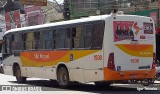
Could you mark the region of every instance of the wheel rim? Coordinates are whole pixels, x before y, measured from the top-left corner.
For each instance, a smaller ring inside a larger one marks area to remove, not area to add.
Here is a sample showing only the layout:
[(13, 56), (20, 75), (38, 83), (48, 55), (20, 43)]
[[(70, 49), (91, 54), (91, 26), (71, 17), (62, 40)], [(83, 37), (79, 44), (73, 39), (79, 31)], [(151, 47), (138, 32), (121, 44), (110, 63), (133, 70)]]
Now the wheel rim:
[(63, 73), (62, 76), (62, 80), (65, 84), (67, 82), (67, 78), (65, 73)]
[(20, 70), (17, 70), (17, 73), (16, 78), (19, 79), (21, 78), (21, 75)]
[(64, 69), (60, 69), (59, 74), (59, 84), (62, 85), (67, 85), (68, 83), (68, 75)]
[(148, 84), (148, 80), (144, 80), (143, 82), (144, 84)]
[(142, 81), (142, 84), (147, 85), (149, 84), (149, 81), (146, 79)]

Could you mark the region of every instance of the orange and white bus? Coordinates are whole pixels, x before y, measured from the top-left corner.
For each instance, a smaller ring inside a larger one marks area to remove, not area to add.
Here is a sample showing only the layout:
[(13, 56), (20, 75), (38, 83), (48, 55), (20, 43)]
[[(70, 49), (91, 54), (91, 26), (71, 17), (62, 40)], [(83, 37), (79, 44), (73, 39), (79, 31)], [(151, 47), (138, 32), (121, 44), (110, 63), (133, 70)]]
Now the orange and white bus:
[(155, 74), (154, 58), (155, 48), (155, 28), (154, 21), (149, 17), (131, 15), (115, 14), (110, 15), (92, 16), (90, 17), (79, 19), (60, 22), (46, 24), (14, 29), (8, 31), (4, 34), (3, 55), (3, 62), (4, 74), (16, 76), (17, 81), (20, 83), (24, 83), (27, 77), (45, 78), (48, 79), (57, 80), (61, 87), (67, 87), (70, 83), (75, 81), (84, 83), (93, 82), (97, 85), (110, 85), (111, 82), (127, 80), (136, 80), (153, 79)]

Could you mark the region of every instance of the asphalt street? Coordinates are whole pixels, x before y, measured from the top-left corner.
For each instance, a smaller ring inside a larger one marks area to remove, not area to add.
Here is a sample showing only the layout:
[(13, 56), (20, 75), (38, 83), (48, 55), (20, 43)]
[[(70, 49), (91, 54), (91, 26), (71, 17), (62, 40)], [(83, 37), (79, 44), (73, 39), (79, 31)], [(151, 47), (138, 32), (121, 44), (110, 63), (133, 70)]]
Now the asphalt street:
[[(71, 86), (67, 89), (62, 89), (58, 86), (53, 85), (48, 79), (30, 78), (28, 78), (26, 83), (24, 84), (18, 84), (16, 81), (15, 77), (7, 75), (0, 74), (0, 94), (7, 94), (3, 92), (7, 92), (4, 90), (1, 89), (5, 87), (8, 86), (12, 87), (12, 93), (15, 92), (24, 90), (24, 88), (28, 87), (28, 91), (31, 90), (30, 92), (34, 93), (35, 94), (35, 92), (39, 92), (38, 94), (40, 94), (40, 92), (49, 92), (47, 94), (52, 92), (52, 94), (54, 93), (63, 94), (138, 94), (136, 93), (145, 94), (160, 94), (160, 81), (155, 81), (155, 83), (151, 85), (147, 86), (144, 86), (140, 84), (114, 84), (109, 87), (104, 87), (106, 86), (100, 87), (101, 86), (96, 87), (93, 83), (81, 84), (73, 86)], [(18, 88), (15, 88), (16, 87)]]

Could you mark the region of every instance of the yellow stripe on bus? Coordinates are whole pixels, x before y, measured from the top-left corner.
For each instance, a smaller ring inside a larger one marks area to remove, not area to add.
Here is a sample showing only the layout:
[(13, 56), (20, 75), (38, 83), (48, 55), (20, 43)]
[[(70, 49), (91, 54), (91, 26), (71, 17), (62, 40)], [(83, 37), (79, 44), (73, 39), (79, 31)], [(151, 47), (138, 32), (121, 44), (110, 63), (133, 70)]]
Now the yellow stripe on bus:
[(116, 44), (117, 47), (121, 50), (128, 54), (133, 56), (144, 57), (153, 57), (153, 45), (139, 44)]
[(53, 66), (60, 62), (68, 63), (69, 62), (73, 60), (76, 60), (91, 54), (97, 52), (101, 50), (74, 50), (70, 51), (68, 50), (66, 51), (40, 51), (26, 52), (22, 52), (20, 53), (20, 57), (22, 64), (22, 66), (30, 66), (34, 67), (47, 66)]

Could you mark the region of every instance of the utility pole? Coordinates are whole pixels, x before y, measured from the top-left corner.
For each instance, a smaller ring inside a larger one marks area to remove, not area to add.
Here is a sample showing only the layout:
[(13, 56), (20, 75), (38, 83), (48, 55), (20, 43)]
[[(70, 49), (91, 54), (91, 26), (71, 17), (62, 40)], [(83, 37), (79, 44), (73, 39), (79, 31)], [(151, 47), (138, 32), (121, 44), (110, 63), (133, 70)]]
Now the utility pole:
[[(158, 0), (158, 21), (157, 22), (158, 22), (158, 28), (160, 28), (160, 0)], [(159, 29), (158, 29), (159, 30)], [(159, 31), (160, 32), (160, 31)]]
[(64, 0), (64, 11), (63, 12), (64, 20), (70, 20), (70, 11), (69, 4), (69, 0)]
[(96, 14), (100, 14), (101, 10), (101, 2), (102, 1), (98, 0), (98, 12), (100, 12)]

